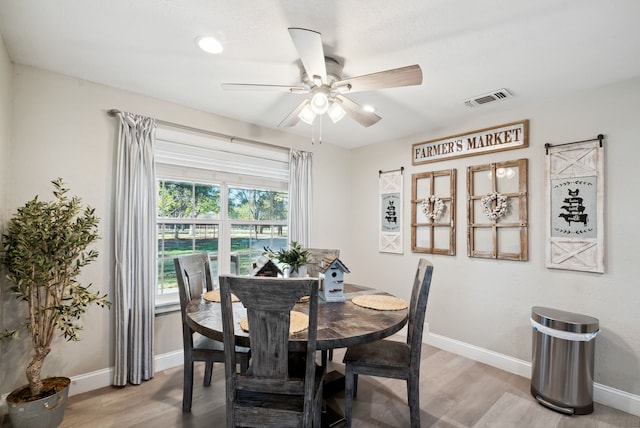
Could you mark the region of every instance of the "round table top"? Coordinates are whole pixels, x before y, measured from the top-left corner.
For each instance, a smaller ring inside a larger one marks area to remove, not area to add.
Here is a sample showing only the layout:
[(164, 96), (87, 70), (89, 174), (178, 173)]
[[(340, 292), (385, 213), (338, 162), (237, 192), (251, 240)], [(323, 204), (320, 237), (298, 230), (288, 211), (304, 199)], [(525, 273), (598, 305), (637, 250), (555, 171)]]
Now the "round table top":
[[(325, 302), (319, 299), (317, 348), (322, 350), (346, 347), (362, 343), (372, 342), (391, 335), (397, 332), (406, 324), (408, 317), (408, 309), (382, 311), (359, 306), (350, 301), (354, 296), (366, 294), (389, 294), (372, 289), (351, 284), (345, 284), (345, 302)], [(219, 303), (205, 301), (201, 303), (199, 299), (195, 299), (187, 307), (187, 323), (195, 331), (203, 335), (219, 341), (223, 341), (221, 310)], [(242, 330), (239, 325), (239, 321), (246, 316), (246, 311), (241, 303), (233, 303), (234, 317), (237, 321), (235, 330), (237, 345), (250, 347), (248, 333)], [(297, 342), (303, 347), (307, 339), (307, 330), (290, 335), (290, 344), (294, 349)], [(308, 313), (308, 303), (297, 303), (292, 310)]]

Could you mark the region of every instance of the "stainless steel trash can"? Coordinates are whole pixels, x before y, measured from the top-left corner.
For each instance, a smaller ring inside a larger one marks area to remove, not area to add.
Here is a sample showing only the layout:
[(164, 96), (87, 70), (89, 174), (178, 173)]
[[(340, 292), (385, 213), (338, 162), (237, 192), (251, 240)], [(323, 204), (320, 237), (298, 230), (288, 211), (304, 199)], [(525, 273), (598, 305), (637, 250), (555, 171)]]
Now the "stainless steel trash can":
[(581, 415), (593, 412), (593, 386), (595, 337), (599, 331), (599, 320), (592, 317), (550, 308), (536, 306), (531, 309), (531, 322), (533, 329), (533, 343), (531, 393), (542, 405), (563, 413)]

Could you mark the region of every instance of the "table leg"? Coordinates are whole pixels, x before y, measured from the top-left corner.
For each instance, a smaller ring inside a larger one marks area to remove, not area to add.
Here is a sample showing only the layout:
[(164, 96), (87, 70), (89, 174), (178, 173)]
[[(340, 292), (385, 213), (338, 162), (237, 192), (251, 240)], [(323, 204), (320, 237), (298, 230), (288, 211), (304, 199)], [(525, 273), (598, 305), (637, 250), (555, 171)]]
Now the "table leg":
[[(323, 404), (322, 421), (322, 428), (330, 428), (346, 426), (346, 420), (341, 410), (337, 408), (325, 400)], [(333, 370), (325, 375), (325, 381), (323, 385), (323, 396), (327, 398), (332, 396), (338, 392), (344, 390), (345, 382), (344, 374), (336, 370)]]

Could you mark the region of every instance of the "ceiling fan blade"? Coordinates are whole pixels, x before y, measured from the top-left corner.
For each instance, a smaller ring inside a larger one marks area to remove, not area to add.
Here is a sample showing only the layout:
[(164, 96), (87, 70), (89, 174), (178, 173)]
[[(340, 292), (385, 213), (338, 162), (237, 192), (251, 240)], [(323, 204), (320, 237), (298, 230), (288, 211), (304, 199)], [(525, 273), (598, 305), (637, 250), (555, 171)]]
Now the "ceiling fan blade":
[(357, 92), (380, 89), (406, 86), (421, 85), (423, 80), (422, 71), (418, 64), (409, 66), (388, 70), (346, 79), (336, 82), (336, 87), (341, 88), (348, 87), (347, 92)]
[(303, 108), (308, 104), (309, 100), (306, 99), (300, 103), (286, 118), (281, 121), (278, 127), (290, 127), (296, 125), (300, 120), (298, 115)]
[(322, 42), (321, 34), (311, 30), (299, 28), (289, 28), (288, 30), (296, 48), (305, 70), (310, 80), (314, 81), (314, 76), (319, 76), (324, 84), (327, 82), (327, 78), (324, 53)]
[(222, 83), (221, 85), (222, 89), (226, 90), (239, 91), (249, 90), (254, 91), (277, 91), (282, 92), (305, 93), (309, 90), (303, 86), (279, 85), (255, 84), (227, 83)]
[(336, 97), (341, 103), (341, 105), (345, 111), (347, 115), (364, 127), (368, 127), (378, 122), (382, 118), (374, 113), (366, 111), (360, 105), (349, 99), (343, 96), (338, 96)]

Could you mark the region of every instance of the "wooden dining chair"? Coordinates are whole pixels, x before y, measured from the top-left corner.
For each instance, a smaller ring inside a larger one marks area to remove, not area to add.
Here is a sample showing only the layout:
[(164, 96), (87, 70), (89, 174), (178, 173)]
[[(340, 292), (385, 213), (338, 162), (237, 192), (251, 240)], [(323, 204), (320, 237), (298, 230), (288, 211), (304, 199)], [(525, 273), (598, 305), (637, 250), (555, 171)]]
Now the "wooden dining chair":
[[(174, 262), (178, 285), (181, 311), (183, 340), (184, 368), (183, 391), (183, 412), (191, 412), (193, 385), (194, 361), (206, 362), (203, 385), (210, 386), (212, 374), (213, 364), (217, 362), (224, 363), (225, 359), (224, 347), (223, 343), (200, 335), (194, 332), (186, 321), (186, 308), (193, 298), (200, 299), (204, 292), (213, 290), (210, 269), (209, 257), (206, 252), (174, 258)], [(250, 352), (249, 348), (238, 347), (236, 350), (237, 360), (241, 366), (241, 370), (245, 371), (249, 364)]]
[[(248, 332), (252, 355), (249, 368), (246, 373), (238, 373), (235, 367), (235, 354), (227, 353), (225, 366), (226, 378), (227, 427), (245, 426), (250, 427), (319, 427), (322, 407), (322, 388), (324, 373), (323, 367), (316, 365), (315, 356), (317, 338), (318, 280), (309, 278), (279, 278), (220, 275), (220, 284), (224, 343), (227, 350), (235, 345), (235, 332), (240, 329), (238, 315), (231, 302), (231, 293), (237, 296), (245, 307), (248, 321)], [(304, 351), (299, 354), (289, 354), (290, 311), (300, 298), (309, 295), (308, 338)], [(299, 356), (302, 364), (294, 364), (300, 360), (292, 355)]]
[(348, 348), (343, 359), (345, 366), (345, 414), (348, 428), (351, 426), (353, 398), (357, 395), (358, 374), (401, 379), (407, 381), (407, 391), (410, 414), (411, 428), (420, 428), (419, 385), (419, 375), (423, 330), (426, 309), (433, 269), (432, 264), (425, 259), (420, 259), (414, 280), (409, 309), (407, 336), (406, 342), (401, 342), (389, 340), (381, 340)]

